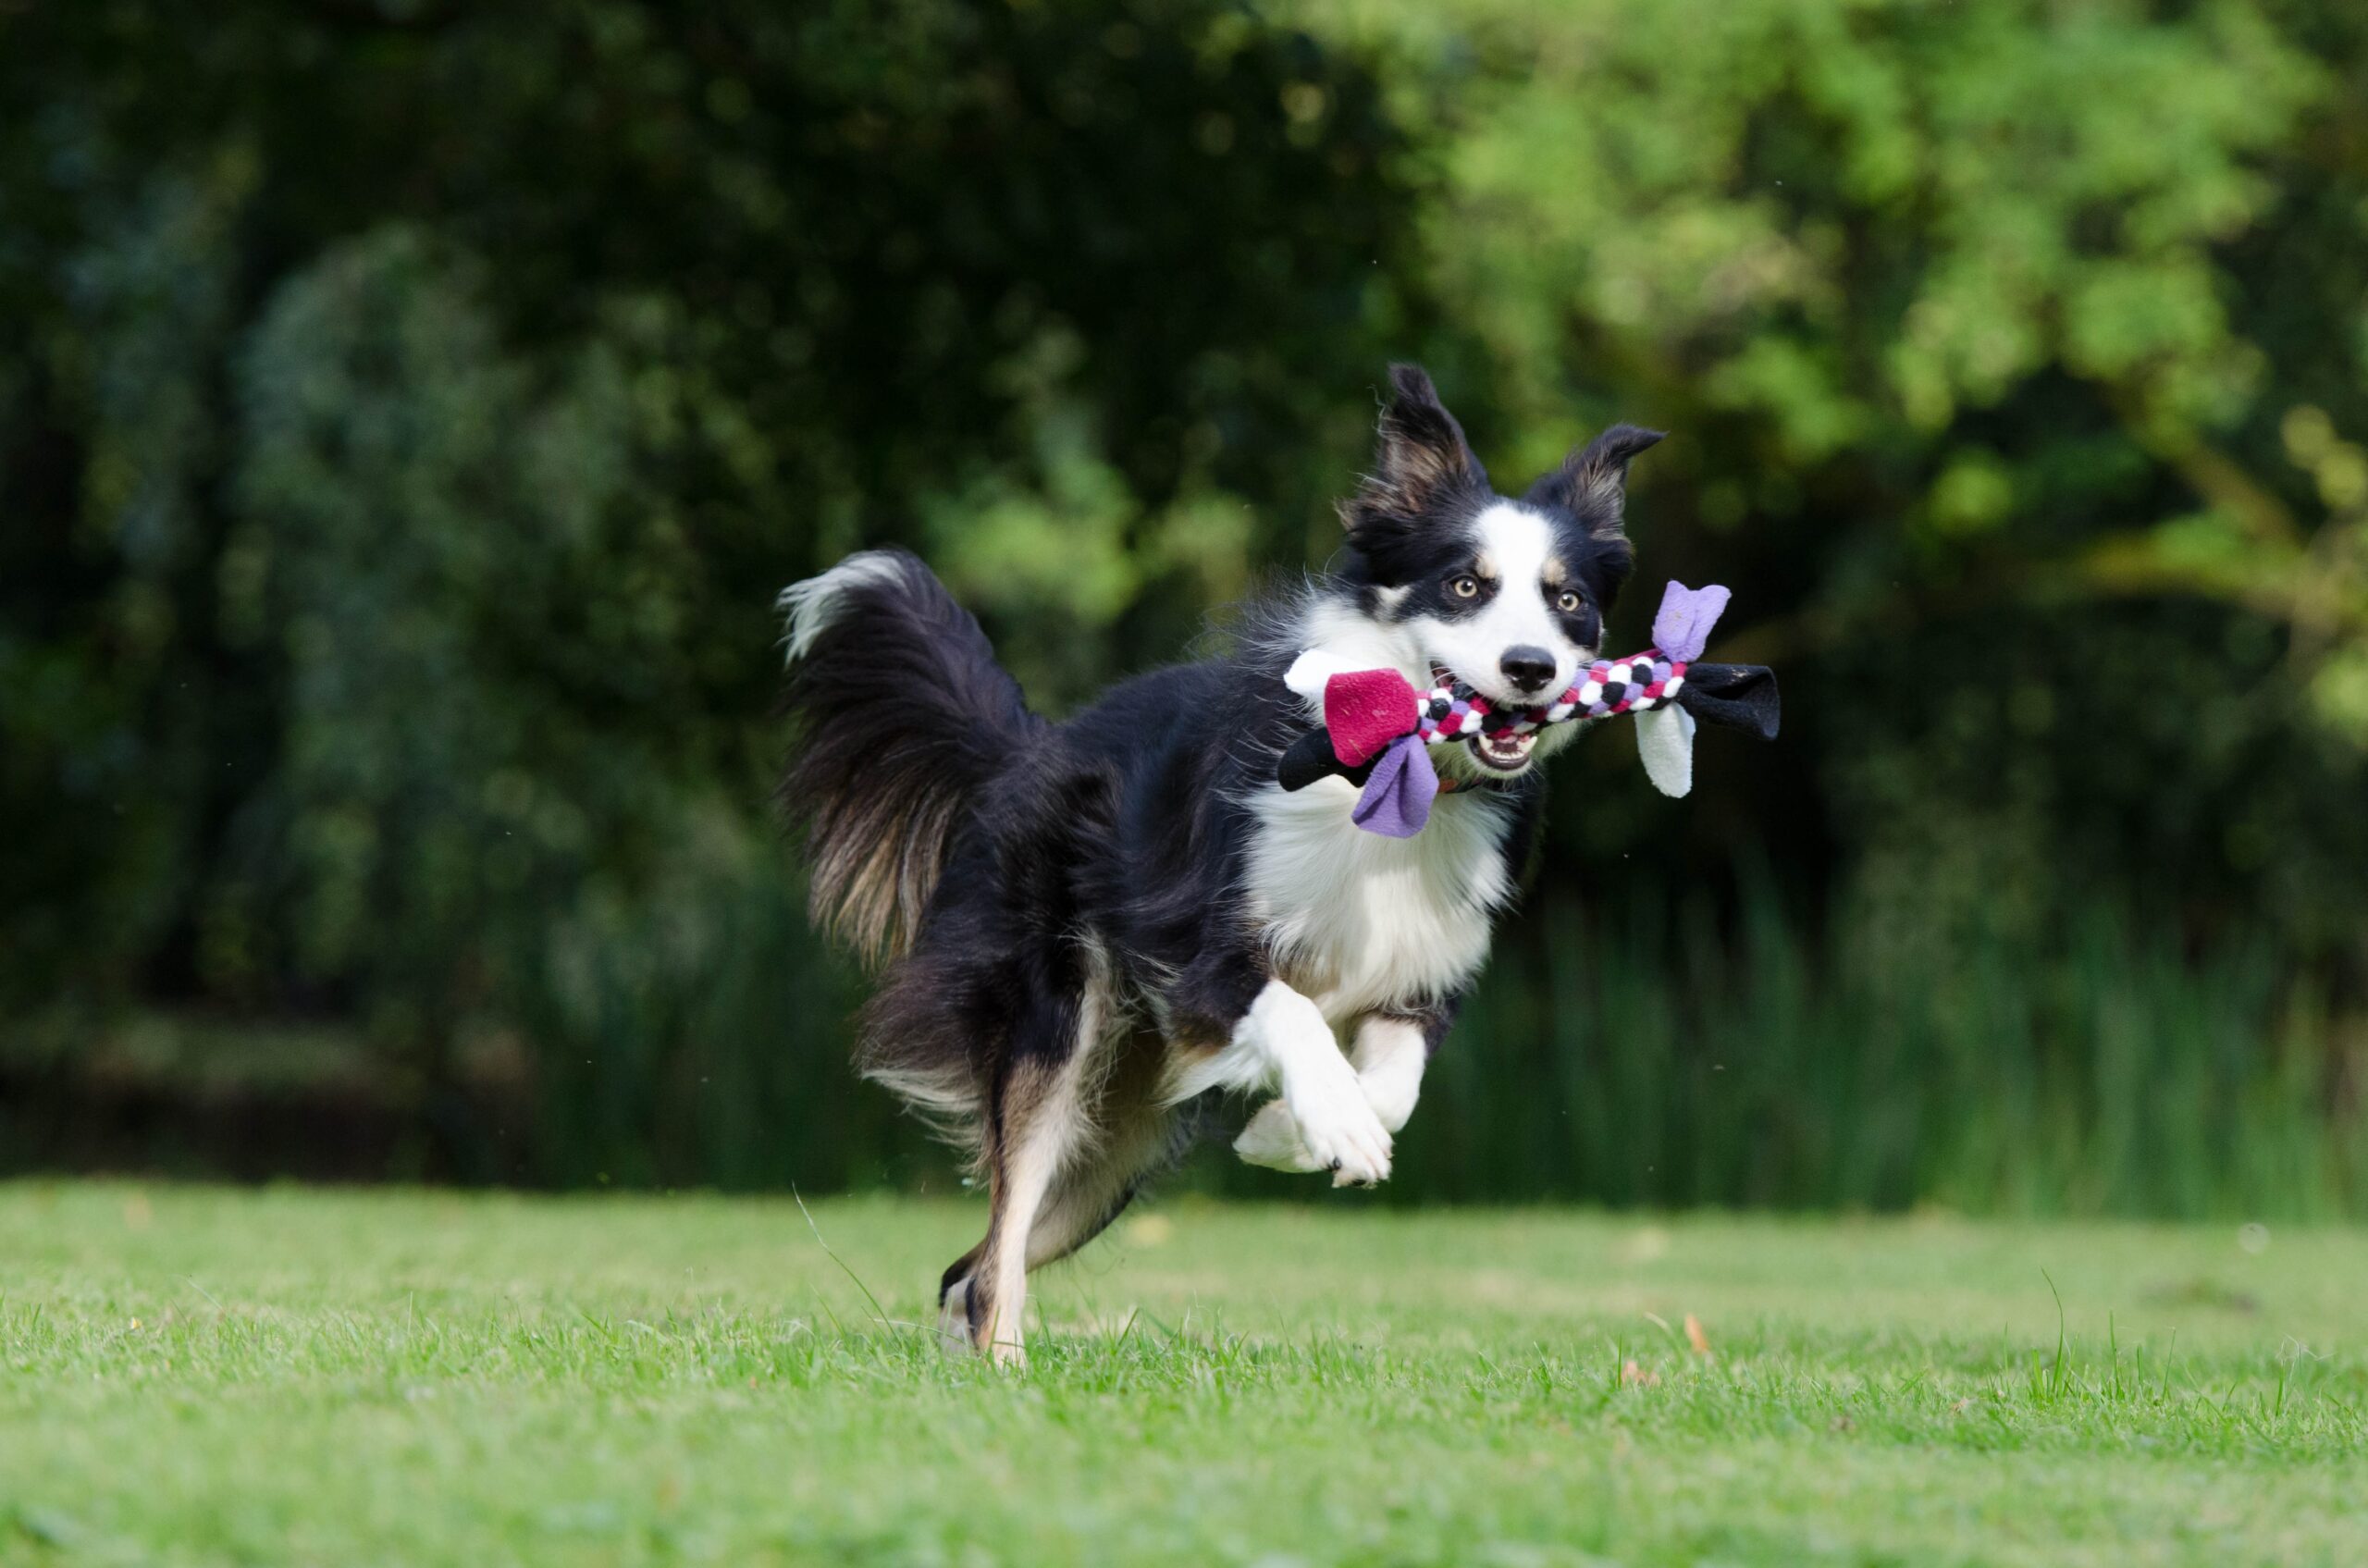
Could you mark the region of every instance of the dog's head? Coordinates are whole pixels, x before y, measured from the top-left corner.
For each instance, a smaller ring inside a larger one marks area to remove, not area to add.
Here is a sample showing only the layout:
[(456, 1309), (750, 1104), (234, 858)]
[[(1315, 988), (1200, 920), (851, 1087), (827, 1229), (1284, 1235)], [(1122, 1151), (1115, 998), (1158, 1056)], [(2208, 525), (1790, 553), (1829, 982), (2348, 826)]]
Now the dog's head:
[[(1569, 687), (1599, 649), (1605, 617), (1634, 557), (1624, 531), (1625, 484), (1630, 459), (1659, 440), (1661, 434), (1622, 424), (1605, 430), (1514, 500), (1497, 493), (1426, 374), (1416, 365), (1393, 366), (1394, 400), (1382, 415), (1375, 470), (1341, 509), (1349, 540), (1343, 573), (1361, 591), (1365, 611), (1402, 631), (1426, 659), (1474, 686), (1498, 707), (1524, 707), (1549, 701)], [(1555, 730), (1470, 747), (1474, 759), (1492, 774), (1515, 775), (1530, 767), (1538, 734), (1569, 738)]]

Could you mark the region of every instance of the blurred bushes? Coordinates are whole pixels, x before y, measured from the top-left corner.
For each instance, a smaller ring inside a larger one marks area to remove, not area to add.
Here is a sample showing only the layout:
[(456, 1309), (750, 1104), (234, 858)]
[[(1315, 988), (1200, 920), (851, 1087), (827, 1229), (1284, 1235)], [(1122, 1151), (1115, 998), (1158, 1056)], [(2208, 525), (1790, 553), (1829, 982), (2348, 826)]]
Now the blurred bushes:
[(1523, 478), (1613, 416), (1676, 431), (1637, 474), (1644, 573), (1737, 586), (1732, 652), (1782, 665), (1793, 711), (1778, 749), (1707, 745), (1696, 796), (1670, 804), (1639, 788), (1627, 735), (1605, 735), (1567, 764), (1542, 883), (1440, 1076), (1440, 1129), (1411, 1133), (1401, 1195), (2059, 1205), (2129, 1210), (2359, 1207), (2356, 1034), (2368, 906), (2368, 22), (2329, 1), (2090, 6), (1307, 0), (1264, 14), (1213, 0), (660, 6), (107, 2), (0, 16), (0, 1067), (18, 1087), (9, 1159), (43, 1159), (42, 1112), (142, 1016), (324, 1026), (356, 1036), (404, 1133), (375, 1167), (479, 1179), (832, 1184), (929, 1172), (911, 1131), (842, 1066), (851, 978), (812, 947), (766, 815), (775, 588), (864, 542), (907, 542), (939, 564), (1048, 708), (1180, 648), (1209, 607), (1331, 548), (1326, 505), (1363, 461), (1380, 364), (1424, 357), (1496, 470)]
[[(1412, 214), (1373, 82), (1354, 63), (1228, 6), (1160, 3), (1033, 9), (932, 4), (781, 7), (288, 6), (42, 7), (1, 21), (0, 434), (11, 491), (0, 565), (1, 817), (24, 826), (0, 868), (0, 974), (27, 1056), (60, 1056), (128, 1006), (158, 1005), (349, 1019), (423, 1104), (454, 1090), (475, 1036), (533, 1025), (533, 1076), (554, 1117), (532, 1171), (558, 1178), (634, 1160), (577, 1146), (601, 1122), (647, 1145), (663, 1081), (702, 1035), (674, 1001), (616, 991), (684, 986), (725, 931), (775, 945), (771, 971), (812, 969), (815, 957), (764, 918), (788, 873), (766, 816), (776, 589), (867, 540), (895, 537), (929, 550), (985, 608), (1025, 608), (1020, 655), (1054, 699), (1103, 680), (1116, 638), (1172, 645), (1247, 577), (1250, 493), (1312, 511), (1328, 485), (1305, 454), (1356, 451), (1372, 338)], [(803, 1010), (750, 1013), (728, 1048), (820, 1076), (845, 996), (807, 987)], [(643, 1032), (628, 1060), (602, 1056), (623, 1007)], [(475, 1168), (462, 1136), (442, 1167)]]
[(1559, 907), (1485, 979), (1465, 1028), (1489, 1049), (1443, 1053), (1398, 1154), (1397, 1193), (1517, 1202), (1549, 1196), (1658, 1206), (1761, 1204), (1869, 1209), (1932, 1204), (1980, 1213), (2337, 1219), (2368, 1211), (2368, 1138), (2349, 1098), (2368, 1063), (2368, 1028), (2329, 1018), (2323, 994), (2297, 984), (2283, 954), (2251, 937), (2190, 953), (2157, 924), (2077, 907), (2041, 943), (1976, 932), (1939, 952), (1907, 953), (1844, 918), (1828, 923), (1847, 944), (1814, 947), (1776, 893), (1755, 884), (1737, 927), (1706, 908), (1642, 901), (1613, 920)]
[(1531, 470), (1615, 414), (1678, 432), (1639, 472), (1646, 574), (1718, 575), (1760, 622), (1739, 643), (1787, 667), (1801, 742), (1819, 757), (1780, 821), (1829, 838), (1859, 888), (1905, 919), (1948, 900), (1967, 919), (2014, 915), (2032, 935), (2071, 890), (2139, 896), (2162, 915), (2220, 929), (2264, 924), (2358, 974), (2368, 858), (2360, 799), (2368, 732), (2345, 716), (2354, 664), (2368, 643), (2368, 523), (2344, 476), (2368, 434), (2368, 30), (2349, 7), (2307, 5), (1870, 6), (1792, 0), (1562, 6), (1546, 24), (1530, 6), (1306, 0), (1323, 32), (1384, 52), (1394, 107), (1435, 154), (1438, 181), (1424, 206), (1427, 291), (1454, 307), (1435, 355), (1458, 365), (1484, 446)]

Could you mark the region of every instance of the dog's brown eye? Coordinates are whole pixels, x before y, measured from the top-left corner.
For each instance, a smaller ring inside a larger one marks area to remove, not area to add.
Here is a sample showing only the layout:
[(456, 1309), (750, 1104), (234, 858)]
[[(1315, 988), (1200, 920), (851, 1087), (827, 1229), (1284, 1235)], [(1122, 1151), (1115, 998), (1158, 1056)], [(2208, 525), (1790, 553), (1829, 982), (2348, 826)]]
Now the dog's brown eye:
[(1450, 580), (1449, 590), (1455, 597), (1467, 599), (1476, 598), (1479, 592), (1479, 585), (1476, 579), (1469, 574), (1461, 574)]
[(1582, 601), (1580, 596), (1574, 592), (1566, 590), (1558, 597), (1556, 603), (1559, 611), (1564, 613), (1575, 613), (1581, 607)]

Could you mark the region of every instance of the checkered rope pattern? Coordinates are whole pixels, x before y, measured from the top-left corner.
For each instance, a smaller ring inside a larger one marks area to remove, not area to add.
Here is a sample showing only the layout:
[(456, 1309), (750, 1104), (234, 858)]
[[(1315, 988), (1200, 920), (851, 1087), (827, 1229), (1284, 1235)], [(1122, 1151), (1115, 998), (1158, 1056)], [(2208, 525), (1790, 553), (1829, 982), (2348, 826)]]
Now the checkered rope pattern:
[(1672, 660), (1655, 648), (1617, 660), (1595, 661), (1569, 688), (1549, 703), (1523, 708), (1497, 708), (1474, 688), (1441, 668), (1434, 667), (1435, 686), (1418, 697), (1417, 736), (1427, 745), (1483, 735), (1522, 735), (1570, 720), (1590, 722), (1674, 704), (1684, 685), (1688, 661)]

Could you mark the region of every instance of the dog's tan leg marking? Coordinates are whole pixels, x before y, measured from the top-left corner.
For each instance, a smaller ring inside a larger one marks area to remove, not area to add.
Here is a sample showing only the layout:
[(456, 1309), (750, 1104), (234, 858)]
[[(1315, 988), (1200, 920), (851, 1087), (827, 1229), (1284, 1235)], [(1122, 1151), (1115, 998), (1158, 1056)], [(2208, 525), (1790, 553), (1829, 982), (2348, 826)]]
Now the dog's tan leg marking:
[(1060, 1107), (1047, 1103), (1030, 1121), (1005, 1152), (1001, 1163), (1002, 1184), (984, 1267), (987, 1278), (986, 1310), (979, 1327), (980, 1347), (1000, 1364), (1021, 1365), (1025, 1363), (1023, 1321), (1026, 1299), (1026, 1256), (1030, 1233), (1061, 1157), (1064, 1127), (1052, 1119), (1062, 1115)]
[(977, 1315), (977, 1347), (1003, 1364), (1025, 1365), (1024, 1320), (1031, 1231), (1057, 1176), (1086, 1144), (1091, 1134), (1087, 1077), (1102, 1065), (1105, 1010), (1103, 984), (1088, 983), (1080, 999), (1077, 1031), (1067, 1052), (1055, 1062), (1025, 1062), (1016, 1065), (999, 1097), (994, 1141), (993, 1213), (983, 1255), (970, 1291), (984, 1288), (983, 1310)]
[(1157, 1035), (1138, 1032), (1114, 1043), (1115, 1056), (1106, 1074), (1088, 1074), (1103, 1080), (1082, 1113), (1091, 1134), (1083, 1137), (1050, 1188), (1030, 1232), (1027, 1264), (1031, 1272), (1071, 1254), (1105, 1228), (1127, 1206), (1148, 1174), (1166, 1163), (1177, 1150), (1178, 1132), (1173, 1114), (1157, 1098), (1166, 1050)]

